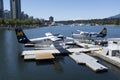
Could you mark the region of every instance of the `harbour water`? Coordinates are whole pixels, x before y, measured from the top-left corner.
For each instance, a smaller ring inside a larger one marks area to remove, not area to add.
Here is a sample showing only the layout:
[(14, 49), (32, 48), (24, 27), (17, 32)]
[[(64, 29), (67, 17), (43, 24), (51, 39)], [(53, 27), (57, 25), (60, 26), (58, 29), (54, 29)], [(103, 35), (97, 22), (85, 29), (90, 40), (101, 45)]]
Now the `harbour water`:
[[(119, 75), (120, 73), (120, 69), (98, 58), (100, 62), (101, 63), (107, 67), (109, 68), (108, 72), (100, 73), (96, 73), (92, 71), (92, 70), (85, 66), (76, 64), (72, 59), (67, 56), (57, 56), (57, 58), (55, 60), (47, 61), (25, 61), (23, 59), (20, 55), (23, 50), (27, 50), (22, 45), (17, 42), (16, 36), (14, 30), (4, 30), (0, 29), (0, 80), (120, 80), (120, 76)], [(72, 32), (76, 32), (77, 29), (90, 32), (97, 32), (101, 31), (103, 27), (106, 27), (108, 30), (108, 34), (106, 38), (120, 37), (119, 31), (120, 33), (120, 27), (118, 26), (97, 26), (71, 26), (53, 26), (51, 27), (47, 27), (31, 29), (25, 29), (24, 31), (28, 37), (28, 38), (32, 38), (41, 37), (45, 36), (44, 33), (49, 32), (56, 33), (60, 33), (66, 36), (70, 36), (71, 37)]]

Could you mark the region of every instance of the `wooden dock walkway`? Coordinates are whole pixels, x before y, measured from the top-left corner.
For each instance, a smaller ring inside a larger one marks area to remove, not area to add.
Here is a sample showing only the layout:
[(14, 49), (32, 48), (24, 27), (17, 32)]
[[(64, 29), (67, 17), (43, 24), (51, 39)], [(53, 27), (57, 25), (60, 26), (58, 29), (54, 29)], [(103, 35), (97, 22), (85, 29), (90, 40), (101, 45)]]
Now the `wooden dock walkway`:
[[(37, 50), (31, 50), (23, 51), (21, 55), (24, 56), (25, 61), (27, 58), (27, 60), (32, 59), (38, 60), (47, 59), (52, 59), (55, 57), (51, 54), (56, 54), (69, 53), (82, 52), (88, 52), (95, 51), (100, 49), (100, 47), (96, 47), (94, 46), (96, 45), (91, 45), (95, 47), (92, 47), (91, 47), (90, 45), (88, 46), (89, 48), (84, 47), (82, 48), (70, 48), (66, 49), (62, 48), (47, 48), (49, 49), (45, 48), (47, 49)], [(77, 42), (78, 45), (86, 46), (86, 44), (85, 43), (81, 43)]]
[(45, 53), (41, 54), (38, 53), (36, 54), (35, 55), (36, 58), (34, 59), (38, 60), (49, 59), (54, 59), (55, 57), (51, 54), (53, 53), (49, 53), (43, 54)]
[(51, 54), (53, 53), (40, 53), (42, 54), (37, 53), (35, 54), (28, 54), (24, 55), (24, 60), (41, 60), (50, 59), (54, 59), (55, 57)]
[(97, 72), (101, 71), (99, 72), (103, 71), (107, 71), (108, 69), (108, 68), (104, 66), (99, 63), (98, 64), (98, 60), (88, 55), (83, 53), (77, 53), (79, 52), (75, 53), (71, 54), (73, 55), (69, 55), (70, 57), (71, 58), (75, 61), (80, 64), (84, 64), (93, 70), (93, 71)]
[(81, 43), (81, 42), (76, 40), (76, 42), (75, 40), (76, 45), (80, 46), (84, 48), (99, 48), (101, 46), (90, 44), (85, 43)]
[[(40, 54), (43, 53), (48, 53), (49, 52), (53, 54), (60, 54), (60, 51), (56, 49), (53, 49), (49, 50), (29, 50), (23, 51), (21, 55), (23, 56), (26, 55), (30, 55), (38, 53)], [(86, 52), (98, 50), (101, 48), (91, 48), (87, 49), (83, 48), (70, 48), (65, 50), (67, 50), (67, 51), (72, 53), (75, 52)], [(62, 52), (65, 53), (67, 52)]]

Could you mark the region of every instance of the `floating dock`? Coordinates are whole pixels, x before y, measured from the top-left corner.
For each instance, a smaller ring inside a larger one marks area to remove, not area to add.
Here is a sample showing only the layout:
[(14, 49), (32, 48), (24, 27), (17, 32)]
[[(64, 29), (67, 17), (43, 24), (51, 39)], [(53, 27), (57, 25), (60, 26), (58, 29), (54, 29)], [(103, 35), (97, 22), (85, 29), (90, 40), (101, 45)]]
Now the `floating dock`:
[(76, 40), (75, 42), (76, 44), (77, 45), (84, 48), (88, 49), (89, 48), (99, 48), (101, 46), (91, 44), (83, 43), (79, 41)]
[[(54, 54), (58, 54), (62, 53), (58, 50), (56, 49), (52, 49), (50, 50), (27, 50), (22, 52), (21, 56), (28, 55), (36, 54), (37, 53), (41, 53), (39, 54), (44, 53), (49, 53), (47, 52)], [(76, 52), (85, 52), (96, 51), (100, 49), (101, 48), (91, 48), (87, 49), (83, 48), (68, 48), (70, 49), (65, 49), (67, 50), (62, 52), (64, 53), (69, 52), (73, 53)]]
[(55, 57), (50, 53), (43, 54), (45, 53), (41, 54), (38, 53), (35, 55), (36, 59), (35, 57), (36, 60), (49, 59), (54, 59)]
[[(44, 57), (46, 55), (47, 57), (48, 53), (52, 55), (53, 54), (62, 54), (66, 53), (70, 52), (68, 53), (81, 52), (88, 52), (92, 51), (99, 50), (99, 48), (91, 48), (87, 49), (81, 48), (69, 48), (71, 49), (60, 50), (56, 49), (46, 50), (31, 50), (23, 51), (21, 55), (22, 57), (23, 55), (25, 60), (34, 59), (38, 60), (36, 57), (36, 55), (43, 55), (44, 53)], [(54, 57), (49, 57), (49, 59), (52, 59)], [(43, 57), (44, 58), (40, 58), (40, 60), (45, 58)]]
[(76, 63), (80, 64), (84, 64), (93, 70), (93, 71), (98, 72), (107, 71), (108, 69), (108, 68), (104, 66), (99, 63), (98, 64), (98, 60), (86, 54), (77, 52), (78, 53), (74, 53), (71, 55), (69, 55), (71, 59), (72, 58), (75, 62), (76, 60)]
[(120, 58), (118, 57), (104, 56), (106, 55), (101, 54), (101, 50), (100, 52), (96, 51), (93, 51), (92, 54), (93, 55), (98, 57), (114, 65), (118, 67), (119, 69), (120, 67)]
[(41, 60), (52, 59), (56, 58), (50, 53), (40, 53), (42, 54), (37, 53), (35, 54), (30, 54), (24, 55), (24, 59), (27, 60), (33, 60), (31, 59), (36, 60)]

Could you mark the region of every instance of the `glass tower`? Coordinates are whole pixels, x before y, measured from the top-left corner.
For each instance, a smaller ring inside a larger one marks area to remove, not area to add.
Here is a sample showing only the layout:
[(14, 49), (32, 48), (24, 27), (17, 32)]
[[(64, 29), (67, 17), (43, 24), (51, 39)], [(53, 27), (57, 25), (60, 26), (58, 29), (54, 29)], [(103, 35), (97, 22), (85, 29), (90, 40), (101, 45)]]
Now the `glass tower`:
[(3, 10), (4, 6), (3, 8), (4, 4), (3, 6), (3, 0), (0, 0), (0, 18), (3, 18), (4, 16), (3, 17), (4, 13), (4, 8)]
[(21, 0), (10, 0), (10, 4), (11, 12), (11, 17), (14, 19), (21, 19)]

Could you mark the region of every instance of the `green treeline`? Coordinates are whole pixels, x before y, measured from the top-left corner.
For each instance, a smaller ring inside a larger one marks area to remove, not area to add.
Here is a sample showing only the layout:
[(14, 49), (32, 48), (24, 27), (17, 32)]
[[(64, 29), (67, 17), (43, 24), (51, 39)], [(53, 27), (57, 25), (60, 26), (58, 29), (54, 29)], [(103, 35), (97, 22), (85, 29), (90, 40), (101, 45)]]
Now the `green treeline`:
[(62, 23), (66, 25), (71, 24), (76, 24), (74, 23), (81, 24), (87, 24), (96, 25), (94, 24), (103, 25), (120, 25), (120, 18), (107, 18), (105, 19), (98, 19), (84, 20), (76, 20), (72, 21), (74, 20), (62, 21), (57, 21), (57, 23)]
[[(48, 21), (37, 19), (28, 19), (24, 20), (14, 19), (1, 19), (0, 17), (0, 26), (7, 26), (5, 27), (9, 26), (13, 26), (11, 27), (18, 26), (35, 26), (33, 25), (43, 26), (44, 25), (45, 26), (50, 24), (50, 22)], [(120, 18), (108, 18), (104, 19), (98, 19), (84, 20), (75, 20), (61, 21), (57, 21), (54, 23), (59, 23), (67, 25), (74, 24), (84, 24), (97, 25), (95, 24), (100, 25), (120, 25)]]
[(44, 21), (37, 19), (28, 19), (24, 20), (14, 19), (0, 19), (0, 26), (15, 26), (28, 25), (44, 25)]

